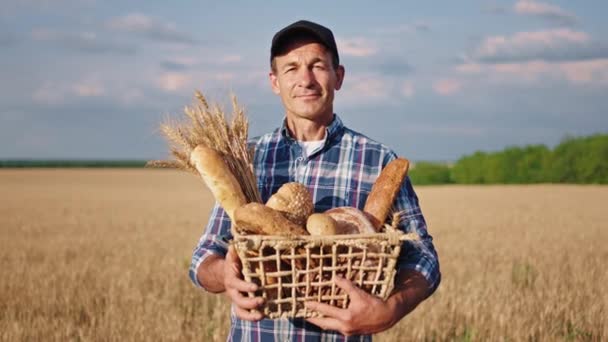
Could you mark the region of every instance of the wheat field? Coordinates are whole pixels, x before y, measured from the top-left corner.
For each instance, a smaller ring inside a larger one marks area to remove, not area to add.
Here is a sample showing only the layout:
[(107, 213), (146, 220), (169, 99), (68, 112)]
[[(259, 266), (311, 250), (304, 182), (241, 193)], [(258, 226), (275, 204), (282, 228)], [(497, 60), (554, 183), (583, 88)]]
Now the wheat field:
[[(200, 180), (189, 174), (172, 170), (69, 169), (0, 170), (0, 341), (224, 341), (228, 328), (229, 305), (223, 296), (206, 294), (192, 286), (186, 275), (191, 252), (202, 231), (213, 201)], [(397, 325), (376, 337), (378, 341), (598, 341), (608, 340), (608, 186), (536, 185), (532, 186), (452, 186), (418, 187), (417, 191), (440, 257), (443, 280), (437, 292)]]

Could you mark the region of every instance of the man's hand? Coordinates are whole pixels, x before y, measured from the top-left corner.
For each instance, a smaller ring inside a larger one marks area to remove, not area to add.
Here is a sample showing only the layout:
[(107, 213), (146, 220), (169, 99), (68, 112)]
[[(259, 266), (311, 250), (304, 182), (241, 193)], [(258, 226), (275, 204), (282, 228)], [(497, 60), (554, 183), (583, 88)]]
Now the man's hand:
[(249, 310), (258, 308), (263, 303), (263, 298), (259, 297), (249, 298), (244, 292), (255, 292), (259, 287), (255, 284), (247, 282), (242, 279), (241, 271), (242, 267), (239, 259), (234, 247), (230, 246), (225, 258), (215, 255), (211, 256), (205, 260), (198, 270), (197, 278), (204, 287), (211, 292), (217, 293), (224, 292), (233, 304), (234, 312), (240, 319), (252, 321), (256, 321), (263, 318), (262, 312)]
[(235, 313), (240, 319), (252, 321), (257, 321), (263, 319), (263, 314), (257, 310), (251, 311), (249, 309), (255, 309), (263, 304), (263, 298), (259, 297), (250, 298), (242, 292), (252, 292), (257, 290), (258, 286), (255, 284), (247, 282), (241, 279), (241, 272), (242, 266), (235, 250), (233, 246), (230, 246), (226, 255), (224, 269), (224, 286), (226, 290), (226, 294), (230, 299), (234, 305), (234, 309)]
[(357, 334), (372, 334), (386, 330), (396, 324), (399, 320), (410, 312), (427, 297), (429, 288), (427, 280), (419, 273), (411, 270), (403, 271), (398, 277), (396, 291), (385, 301), (362, 290), (351, 282), (343, 278), (335, 277), (336, 284), (346, 292), (350, 298), (348, 309), (342, 309), (322, 303), (312, 302), (304, 303), (308, 309), (316, 311), (325, 316), (320, 318), (308, 318), (307, 320), (325, 330), (336, 330), (347, 336)]
[(309, 318), (308, 321), (320, 327), (325, 330), (336, 330), (347, 336), (357, 334), (370, 334), (382, 331), (388, 329), (396, 322), (394, 316), (393, 311), (387, 302), (369, 294), (357, 287), (350, 281), (340, 277), (336, 277), (335, 281), (337, 286), (344, 290), (350, 297), (350, 302), (347, 309), (342, 309), (326, 304), (314, 302), (308, 302), (304, 305), (309, 309), (319, 312), (325, 316), (321, 318)]

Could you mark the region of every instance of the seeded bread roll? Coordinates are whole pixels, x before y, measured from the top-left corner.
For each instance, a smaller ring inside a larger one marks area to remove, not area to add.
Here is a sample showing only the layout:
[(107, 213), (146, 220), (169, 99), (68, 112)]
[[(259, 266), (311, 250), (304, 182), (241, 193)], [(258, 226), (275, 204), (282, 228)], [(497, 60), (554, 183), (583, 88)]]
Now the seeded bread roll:
[(381, 230), (387, 218), (393, 204), (394, 199), (399, 191), (408, 171), (409, 165), (409, 160), (402, 158), (397, 158), (387, 164), (380, 174), (373, 186), (364, 206), (364, 212), (371, 215), (373, 224), (377, 232)]
[(308, 217), (313, 213), (314, 207), (312, 200), (312, 198), (305, 185), (295, 182), (283, 184), (276, 193), (270, 197), (266, 204), (269, 207), (278, 211), (291, 221), (303, 227), (304, 227)]
[(287, 219), (279, 212), (269, 207), (259, 203), (252, 202), (235, 209), (235, 222), (238, 233), (248, 233), (266, 235), (285, 235), (289, 236), (300, 235), (309, 235), (305, 229)]
[(199, 144), (191, 153), (190, 158), (191, 163), (195, 166), (207, 186), (211, 191), (214, 197), (219, 204), (226, 212), (233, 223), (234, 221), (234, 210), (247, 202), (239, 183), (226, 164), (220, 154), (217, 151)]
[(307, 220), (306, 227), (307, 231), (312, 235), (334, 235), (339, 234), (337, 227), (337, 222), (330, 216), (326, 214), (320, 213), (316, 213), (309, 216)]

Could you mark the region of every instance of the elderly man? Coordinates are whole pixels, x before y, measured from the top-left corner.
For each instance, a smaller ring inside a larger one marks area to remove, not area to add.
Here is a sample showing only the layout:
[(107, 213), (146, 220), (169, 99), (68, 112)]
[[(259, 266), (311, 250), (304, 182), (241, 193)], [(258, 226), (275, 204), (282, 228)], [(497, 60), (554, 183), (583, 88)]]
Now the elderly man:
[[(341, 88), (346, 71), (339, 61), (339, 54), (332, 32), (321, 25), (307, 21), (298, 21), (277, 32), (272, 41), (270, 57), (271, 69), (269, 75), (271, 88), (280, 98), (285, 109), (285, 116), (281, 127), (252, 141), (255, 147), (254, 166), (262, 199), (266, 201), (285, 182), (298, 182), (307, 186), (313, 197), (316, 212), (322, 212), (333, 207), (350, 206), (362, 209), (373, 184), (383, 167), (397, 156), (384, 145), (346, 127), (333, 110), (334, 93)], [(303, 340), (308, 341), (371, 340), (371, 334), (387, 330), (410, 312), (436, 289), (440, 281), (438, 258), (409, 178), (406, 178), (392, 207), (403, 213), (400, 227), (405, 230), (418, 232), (422, 243), (414, 244), (406, 242), (399, 259), (395, 290), (385, 302), (363, 291), (347, 280), (339, 278), (335, 282), (350, 295), (351, 301), (346, 310), (319, 303), (305, 303), (309, 308), (323, 314), (325, 318), (265, 320), (259, 312), (250, 310), (263, 304), (262, 298), (248, 298), (243, 292), (256, 291), (256, 285), (242, 280), (239, 259), (227, 242), (230, 238), (230, 220), (221, 207), (216, 205), (211, 214), (210, 221), (193, 254), (190, 276), (196, 285), (214, 293), (225, 292), (232, 302), (232, 325), (228, 340)]]

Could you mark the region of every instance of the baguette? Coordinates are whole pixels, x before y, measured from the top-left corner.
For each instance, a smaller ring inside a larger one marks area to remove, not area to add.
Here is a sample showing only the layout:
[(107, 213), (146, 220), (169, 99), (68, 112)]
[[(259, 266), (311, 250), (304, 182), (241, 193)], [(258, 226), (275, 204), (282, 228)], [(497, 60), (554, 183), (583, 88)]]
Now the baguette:
[(378, 178), (374, 184), (364, 206), (364, 211), (370, 215), (372, 223), (376, 230), (380, 231), (386, 220), (395, 198), (400, 189), (403, 182), (407, 174), (409, 166), (409, 161), (404, 158), (397, 158), (387, 164), (381, 172)]
[(309, 235), (307, 231), (302, 227), (292, 222), (286, 218), (279, 212), (271, 208), (259, 203), (252, 202), (244, 205), (235, 210), (235, 221), (233, 221), (236, 225), (237, 231), (241, 233), (248, 233), (266, 235), (279, 235), (286, 236)]
[(229, 169), (219, 152), (202, 145), (198, 145), (190, 154), (190, 162), (197, 170), (212, 193), (215, 199), (234, 223), (234, 213), (237, 208), (247, 203), (246, 198), (240, 186), (238, 181)]

